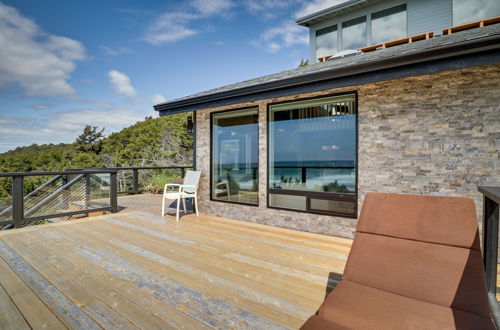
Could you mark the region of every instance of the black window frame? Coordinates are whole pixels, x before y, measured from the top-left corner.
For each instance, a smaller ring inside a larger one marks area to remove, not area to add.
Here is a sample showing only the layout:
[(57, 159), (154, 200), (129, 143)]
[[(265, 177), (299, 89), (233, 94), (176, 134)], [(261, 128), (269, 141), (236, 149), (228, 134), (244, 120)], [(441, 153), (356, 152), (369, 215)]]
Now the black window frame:
[[(219, 202), (224, 203), (241, 205), (253, 207), (259, 207), (260, 203), (259, 194), (259, 187), (257, 190), (257, 203), (255, 204), (236, 201), (222, 200), (213, 198), (213, 155), (214, 151), (213, 144), (213, 126), (214, 116), (221, 113), (246, 110), (257, 110), (258, 121), (256, 125), (259, 125), (259, 121), (260, 115), (259, 106), (248, 106), (244, 107), (236, 108), (225, 110), (219, 111), (215, 111), (210, 113), (210, 179), (209, 177), (210, 183), (210, 191), (209, 193), (211, 202)], [(260, 167), (260, 139), (257, 139), (257, 162), (258, 182), (260, 179), (259, 171)]]
[[(284, 210), (291, 212), (336, 216), (346, 218), (357, 219), (358, 215), (358, 195), (359, 191), (358, 187), (359, 157), (359, 148), (358, 144), (359, 140), (358, 107), (358, 91), (350, 91), (348, 92), (336, 93), (320, 95), (312, 97), (307, 97), (284, 101), (267, 103), (266, 124), (266, 163), (267, 168), (266, 183), (266, 207), (270, 209)], [(272, 189), (269, 187), (270, 179), (269, 153), (270, 147), (270, 110), (271, 106), (279, 104), (292, 103), (302, 101), (318, 99), (344, 95), (354, 95), (354, 113), (356, 114), (355, 121), (355, 170), (356, 175), (355, 182), (355, 190), (354, 194), (347, 194), (327, 192), (308, 191), (304, 191), (280, 189)], [(354, 210), (353, 214), (325, 211), (310, 208), (311, 199), (321, 199), (343, 201), (354, 202)], [(270, 205), (270, 194), (277, 194), (299, 196), (306, 196), (306, 210), (301, 210), (279, 207)]]

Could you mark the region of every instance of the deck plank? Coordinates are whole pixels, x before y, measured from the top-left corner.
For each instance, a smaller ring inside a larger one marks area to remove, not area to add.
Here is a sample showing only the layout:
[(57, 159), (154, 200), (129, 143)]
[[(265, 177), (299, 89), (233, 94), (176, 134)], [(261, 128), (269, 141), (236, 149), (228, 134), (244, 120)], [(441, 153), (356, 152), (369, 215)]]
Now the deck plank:
[(40, 240), (35, 240), (30, 236), (26, 235), (22, 237), (22, 242), (57, 269), (65, 274), (79, 284), (83, 286), (104, 302), (133, 323), (140, 328), (145, 329), (158, 329), (175, 328), (166, 322), (157, 317), (144, 308), (138, 305), (133, 301), (111, 287), (107, 286), (105, 282), (89, 273), (87, 270), (61, 256), (58, 255), (40, 243)]
[(64, 325), (27, 285), (8, 265), (3, 258), (2, 253), (0, 253), (1, 258), (0, 259), (0, 283), (1, 285), (32, 328), (39, 329), (43, 328), (52, 329), (67, 329)]
[[(45, 232), (42, 230), (33, 234), (38, 239), (43, 240), (45, 235), (50, 235), (51, 239), (50, 244), (44, 243), (44, 246), (56, 254), (67, 259), (71, 262), (78, 265), (99, 277), (103, 281), (108, 285), (122, 294), (132, 299), (156, 316), (169, 324), (173, 327), (181, 329), (199, 329), (210, 328), (195, 319), (172, 306), (155, 296), (151, 295), (141, 287), (136, 286), (132, 283), (102, 268), (82, 257), (73, 251), (75, 248), (79, 248), (75, 241), (70, 241), (67, 236), (63, 238), (56, 236), (60, 227)], [(164, 328), (168, 328), (167, 324)]]
[[(227, 272), (251, 281), (269, 285), (274, 288), (302, 296), (300, 297), (294, 297), (290, 300), (300, 301), (305, 304), (308, 301), (312, 301), (313, 306), (317, 306), (318, 301), (322, 302), (325, 293), (321, 293), (327, 283), (327, 278), (319, 278), (308, 277), (303, 274), (299, 277), (305, 281), (298, 282), (296, 277), (291, 276), (286, 270), (279, 266), (273, 268), (263, 267), (259, 264), (253, 264), (250, 262), (242, 262), (236, 258), (232, 258), (228, 257), (224, 254), (217, 254), (210, 250), (188, 244), (178, 244), (167, 241), (141, 233), (137, 233), (131, 237), (128, 231), (123, 228), (118, 228), (106, 222), (97, 223), (94, 227), (89, 227), (89, 230), (95, 230), (117, 239), (116, 246), (123, 246), (125, 242), (146, 248), (150, 251), (174, 260), (171, 262), (184, 263), (189, 262), (200, 270), (215, 274), (217, 273), (226, 278), (229, 278), (222, 273)], [(317, 293), (320, 293), (317, 298), (313, 295)], [(309, 282), (312, 278), (316, 281)], [(122, 243), (118, 243), (120, 239)]]
[(113, 309), (105, 304), (85, 288), (71, 279), (61, 272), (53, 267), (31, 249), (25, 245), (19, 240), (13, 237), (5, 238), (6, 243), (37, 271), (49, 282), (98, 324), (104, 328), (127, 329), (138, 329), (135, 326)]
[[(134, 210), (132, 206), (120, 213), (8, 231), (0, 233), (0, 259), (10, 271), (10, 279), (23, 285), (18, 290), (26, 291), (23, 305), (20, 293), (11, 290), (1, 291), (7, 280), (0, 277), (0, 300), (13, 315), (22, 315), (29, 327), (36, 327), (26, 316), (40, 313), (27, 306), (26, 297), (36, 298), (43, 312), (47, 312), (63, 327), (143, 328), (150, 329), (256, 328), (261, 329), (299, 328), (309, 316), (315, 313), (325, 296), (340, 280), (352, 240), (203, 215), (185, 215), (178, 224), (172, 216), (161, 217), (153, 195), (150, 206), (147, 202), (141, 210)], [(84, 316), (94, 323), (79, 323)]]
[[(180, 294), (187, 296), (189, 305), (194, 308), (198, 305), (202, 309), (206, 309), (212, 301), (216, 304), (206, 312), (214, 313), (221, 317), (233, 318), (235, 312), (246, 319), (253, 322), (258, 321), (264, 325), (266, 320), (259, 320), (253, 313), (267, 318), (278, 317), (277, 320), (296, 327), (306, 315), (310, 315), (310, 311), (305, 311), (302, 307), (248, 287), (226, 280), (227, 275), (223, 278), (208, 272), (198, 272), (195, 267), (183, 266), (179, 264), (175, 264), (182, 269), (170, 265), (163, 264), (157, 260), (152, 260), (144, 256), (115, 246), (106, 241), (110, 237), (93, 232), (87, 239), (94, 248), (81, 251), (82, 255), (92, 260), (105, 264), (111, 271), (137, 269), (141, 269), (129, 280), (142, 282), (147, 287), (154, 287), (156, 282), (161, 282), (165, 285), (169, 283), (180, 290)], [(88, 232), (88, 230), (77, 227), (66, 227), (60, 231), (66, 232), (74, 230)], [(294, 313), (284, 307), (277, 309), (275, 304), (279, 300), (283, 305), (287, 305), (294, 310)], [(278, 324), (272, 323), (265, 328), (277, 328)], [(221, 305), (226, 310), (219, 313), (217, 304)], [(250, 313), (242, 313), (245, 306)], [(207, 293), (200, 298), (195, 297), (202, 293)], [(222, 303), (229, 300), (231, 304)], [(177, 297), (169, 297), (175, 300)], [(241, 301), (245, 302), (242, 306)]]
[(30, 329), (30, 327), (26, 321), (21, 313), (10, 298), (4, 289), (0, 284), (0, 329)]
[[(322, 256), (316, 257), (313, 252), (304, 248), (303, 250), (291, 251), (284, 246), (270, 246), (262, 242), (256, 242), (231, 235), (226, 231), (216, 230), (212, 230), (210, 225), (201, 225), (187, 221), (176, 224), (172, 224), (171, 220), (169, 224), (168, 221), (161, 231), (165, 230), (174, 235), (181, 238), (192, 239), (199, 243), (203, 244), (208, 249), (218, 249), (222, 252), (235, 252), (243, 254), (248, 254), (267, 261), (290, 266), (295, 267), (304, 271), (319, 272), (323, 274), (326, 272), (335, 271), (342, 273), (345, 265), (346, 256), (333, 253), (328, 257)], [(116, 219), (120, 222), (135, 223), (138, 221), (133, 214), (128, 214)], [(150, 225), (144, 221), (140, 224), (146, 228)]]

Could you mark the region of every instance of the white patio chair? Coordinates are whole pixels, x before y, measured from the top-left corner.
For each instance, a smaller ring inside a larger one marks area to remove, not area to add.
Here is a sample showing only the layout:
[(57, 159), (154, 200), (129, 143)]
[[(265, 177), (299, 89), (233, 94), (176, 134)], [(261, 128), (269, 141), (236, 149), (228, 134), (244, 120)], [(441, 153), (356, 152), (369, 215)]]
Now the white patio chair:
[[(182, 199), (183, 204), (183, 208), (185, 213), (187, 212), (186, 207), (185, 198), (193, 198), (194, 202), (194, 207), (197, 215), (199, 215), (197, 200), (197, 192), (199, 180), (201, 175), (201, 171), (194, 171), (188, 170), (184, 179), (183, 184), (165, 184), (164, 189), (162, 201), (162, 216), (166, 215), (165, 214), (165, 204), (166, 200), (177, 200), (176, 219), (178, 222), (179, 220), (180, 203)], [(168, 190), (169, 187), (177, 187), (177, 190)]]

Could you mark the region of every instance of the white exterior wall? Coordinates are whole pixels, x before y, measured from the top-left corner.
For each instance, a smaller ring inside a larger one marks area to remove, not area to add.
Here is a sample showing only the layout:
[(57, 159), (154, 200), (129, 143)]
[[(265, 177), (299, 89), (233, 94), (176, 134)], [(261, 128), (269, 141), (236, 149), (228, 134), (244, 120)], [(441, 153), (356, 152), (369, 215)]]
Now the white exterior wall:
[(429, 32), (434, 32), (435, 35), (441, 34), (443, 29), (452, 26), (452, 0), (390, 0), (373, 4), (353, 11), (347, 14), (332, 18), (319, 23), (314, 24), (309, 27), (310, 47), (310, 63), (317, 63), (315, 36), (317, 30), (337, 24), (338, 30), (337, 30), (340, 50), (342, 43), (342, 37), (341, 28), (342, 22), (348, 21), (362, 16), (366, 16), (367, 22), (367, 45), (371, 45), (371, 14), (376, 12), (403, 4), (407, 4), (407, 30), (408, 36)]

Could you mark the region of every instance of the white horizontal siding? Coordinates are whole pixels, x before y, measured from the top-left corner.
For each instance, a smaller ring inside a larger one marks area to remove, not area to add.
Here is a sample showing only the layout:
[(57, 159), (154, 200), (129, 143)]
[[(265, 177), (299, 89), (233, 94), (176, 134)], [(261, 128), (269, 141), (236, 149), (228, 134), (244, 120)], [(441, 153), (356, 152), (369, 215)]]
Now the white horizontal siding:
[(452, 26), (452, 0), (415, 0), (411, 1), (408, 1), (407, 5), (408, 17), (408, 31), (409, 35), (414, 35), (429, 32), (433, 32), (436, 34), (441, 34), (443, 29)]

